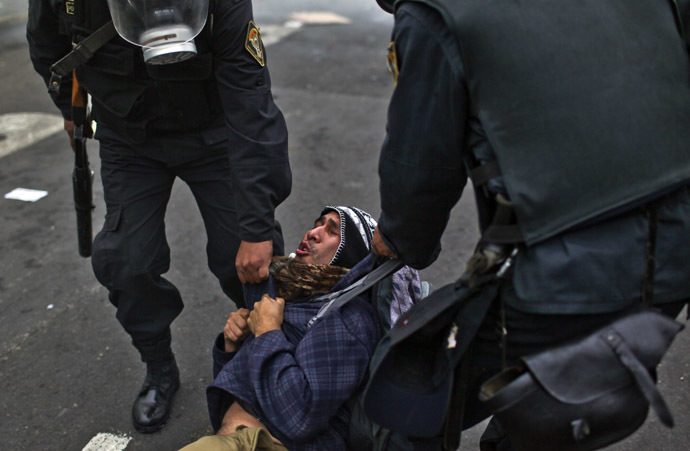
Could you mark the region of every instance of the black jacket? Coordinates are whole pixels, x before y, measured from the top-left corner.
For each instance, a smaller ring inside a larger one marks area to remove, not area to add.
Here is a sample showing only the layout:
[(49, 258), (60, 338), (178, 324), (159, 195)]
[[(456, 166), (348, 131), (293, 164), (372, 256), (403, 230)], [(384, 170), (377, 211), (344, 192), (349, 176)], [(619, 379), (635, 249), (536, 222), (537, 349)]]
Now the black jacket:
[[(147, 135), (175, 131), (201, 131), (204, 137), (217, 142), (227, 139), (232, 166), (236, 205), (240, 216), (241, 239), (255, 242), (271, 239), (273, 227), (273, 210), (290, 194), (291, 176), (287, 152), (287, 128), (283, 115), (272, 99), (270, 73), (245, 48), (249, 22), (253, 20), (251, 0), (212, 1), (211, 12), (213, 18), (195, 40), (198, 50), (197, 56), (185, 62), (161, 66), (149, 66), (144, 63), (141, 48), (132, 45), (117, 36), (96, 52), (94, 57), (76, 71), (79, 82), (86, 87), (92, 97), (94, 119), (136, 143), (145, 140)], [(27, 33), (31, 58), (36, 70), (47, 82), (50, 76), (50, 66), (70, 51), (72, 38), (79, 42), (110, 19), (106, 0), (92, 0), (75, 2), (83, 7), (75, 15), (67, 14), (64, 0), (30, 0)], [(66, 120), (71, 117), (70, 105), (71, 81), (67, 76), (55, 101)]]
[[(467, 180), (467, 160), (494, 153), (492, 132), (486, 128), (486, 118), (478, 115), (472, 91), (481, 80), (470, 81), (461, 45), (449, 30), (440, 13), (426, 5), (398, 2), (393, 36), (400, 73), (388, 112), (388, 133), (382, 149), (380, 164), (382, 214), (378, 225), (387, 243), (410, 265), (424, 267), (432, 263), (440, 250), (440, 238), (447, 224), (450, 212), (462, 193)], [(572, 228), (531, 246), (522, 246), (512, 279), (514, 288), (510, 302), (516, 308), (527, 311), (550, 313), (590, 313), (619, 310), (639, 300), (645, 267), (646, 217), (634, 208), (606, 219)], [(655, 301), (666, 302), (690, 297), (690, 284), (688, 280), (690, 247), (685, 237), (690, 231), (690, 194), (684, 189), (678, 192), (660, 209), (655, 288)], [(676, 33), (670, 45), (678, 45), (681, 36)], [(658, 7), (670, 8), (670, 2), (660, 1)], [(687, 67), (687, 55), (680, 55), (681, 63)], [(604, 177), (621, 168), (612, 168), (600, 176)], [(662, 145), (653, 152), (668, 151)], [(579, 187), (575, 185), (567, 188), (577, 191)]]

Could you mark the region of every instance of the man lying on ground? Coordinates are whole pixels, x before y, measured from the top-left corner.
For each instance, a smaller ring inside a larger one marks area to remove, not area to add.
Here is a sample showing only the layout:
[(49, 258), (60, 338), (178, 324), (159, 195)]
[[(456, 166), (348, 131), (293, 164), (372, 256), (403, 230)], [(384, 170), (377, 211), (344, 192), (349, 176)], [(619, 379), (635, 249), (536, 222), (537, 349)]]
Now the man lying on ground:
[(285, 449), (296, 450), (345, 450), (350, 415), (344, 404), (365, 381), (369, 361), (380, 336), (378, 319), (367, 295), (361, 295), (341, 308), (313, 320), (326, 301), (314, 299), (321, 294), (346, 287), (364, 274), (346, 270), (368, 255), (376, 222), (370, 215), (355, 207), (328, 207), (324, 209), (311, 230), (307, 231), (299, 245), (292, 260), (275, 260), (272, 266), (273, 281), (277, 296), (263, 295), (273, 287), (246, 286), (247, 308), (232, 313), (214, 345), (214, 382), (206, 391), (212, 426), (217, 435), (205, 437), (186, 447), (182, 451), (207, 450)]

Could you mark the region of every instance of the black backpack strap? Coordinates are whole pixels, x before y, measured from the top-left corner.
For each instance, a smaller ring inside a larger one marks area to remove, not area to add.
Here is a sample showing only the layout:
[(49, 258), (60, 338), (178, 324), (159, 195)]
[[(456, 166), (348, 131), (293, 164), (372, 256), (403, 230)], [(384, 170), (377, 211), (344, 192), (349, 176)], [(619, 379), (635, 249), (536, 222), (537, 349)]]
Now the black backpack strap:
[(658, 390), (655, 382), (651, 377), (648, 370), (644, 367), (625, 341), (614, 329), (605, 332), (601, 338), (603, 342), (609, 345), (614, 352), (619, 360), (631, 374), (637, 386), (658, 416), (662, 423), (668, 427), (673, 427), (674, 423), (672, 416), (668, 407)]
[(397, 271), (405, 265), (400, 259), (386, 259), (384, 262), (369, 273), (345, 289), (326, 295), (330, 299), (308, 323), (308, 328), (317, 320), (323, 316), (331, 309), (341, 307), (359, 295), (365, 292), (371, 288), (381, 280)]

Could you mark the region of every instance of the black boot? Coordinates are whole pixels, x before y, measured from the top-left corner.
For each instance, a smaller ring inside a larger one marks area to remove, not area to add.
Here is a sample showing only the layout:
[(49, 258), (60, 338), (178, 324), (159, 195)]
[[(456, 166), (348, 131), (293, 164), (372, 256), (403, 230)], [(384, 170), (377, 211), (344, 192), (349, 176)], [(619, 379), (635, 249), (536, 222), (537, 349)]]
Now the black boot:
[[(164, 426), (170, 417), (173, 396), (180, 386), (179, 371), (169, 346), (169, 340), (166, 348), (162, 343), (152, 347), (137, 347), (142, 353), (142, 358), (147, 364), (147, 372), (145, 380), (132, 408), (133, 423), (136, 430), (143, 433), (155, 432)], [(152, 356), (149, 351), (156, 351)]]

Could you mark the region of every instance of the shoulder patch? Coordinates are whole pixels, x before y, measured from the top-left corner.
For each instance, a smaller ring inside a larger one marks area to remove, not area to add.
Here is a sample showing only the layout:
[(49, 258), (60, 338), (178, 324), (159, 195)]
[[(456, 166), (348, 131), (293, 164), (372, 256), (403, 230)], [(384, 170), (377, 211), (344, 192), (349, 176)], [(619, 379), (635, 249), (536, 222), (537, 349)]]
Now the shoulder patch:
[(387, 67), (388, 71), (392, 74), (394, 85), (397, 85), (398, 75), (399, 77), (399, 71), (396, 50), (394, 40), (388, 45), (387, 52)]
[(253, 56), (263, 68), (265, 64), (265, 53), (263, 44), (258, 27), (256, 25), (253, 21), (250, 21), (248, 25), (247, 36), (246, 35), (245, 46), (246, 50)]

